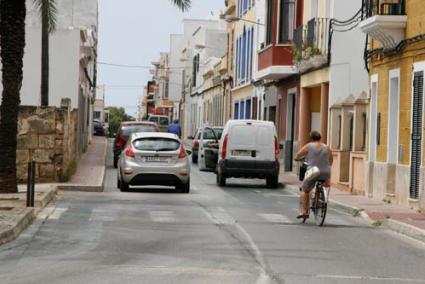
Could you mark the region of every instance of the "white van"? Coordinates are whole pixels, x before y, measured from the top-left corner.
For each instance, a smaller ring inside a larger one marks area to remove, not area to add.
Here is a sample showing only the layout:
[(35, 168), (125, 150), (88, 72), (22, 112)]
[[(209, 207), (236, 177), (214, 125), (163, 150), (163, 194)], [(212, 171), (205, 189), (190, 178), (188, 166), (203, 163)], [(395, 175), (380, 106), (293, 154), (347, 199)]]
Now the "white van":
[(226, 178), (236, 177), (237, 178), (257, 178), (266, 179), (268, 187), (274, 188), (278, 186), (279, 168), (279, 145), (275, 127), (273, 122), (252, 120), (229, 120), (225, 126), (221, 138), (219, 148), (219, 156), (216, 170), (217, 182), (218, 186), (225, 186), (226, 182)]

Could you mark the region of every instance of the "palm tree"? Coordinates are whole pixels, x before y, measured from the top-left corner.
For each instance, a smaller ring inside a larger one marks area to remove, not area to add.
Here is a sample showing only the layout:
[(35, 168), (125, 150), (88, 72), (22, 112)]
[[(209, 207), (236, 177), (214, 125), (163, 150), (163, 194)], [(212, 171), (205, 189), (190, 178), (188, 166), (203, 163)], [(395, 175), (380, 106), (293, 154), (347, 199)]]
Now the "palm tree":
[[(25, 23), (26, 11), (25, 0), (0, 0), (0, 55), (2, 63), (2, 77), (3, 91), (0, 112), (0, 193), (17, 193), (16, 165), (17, 131), (17, 124), (20, 101), (20, 90), (22, 85), (23, 73), (23, 61), (25, 42)], [(47, 36), (53, 29), (47, 27), (55, 27), (56, 20), (53, 24), (49, 21), (56, 18), (51, 16), (56, 14), (56, 0), (34, 0), (39, 4), (42, 19), (49, 19), (43, 28), (47, 29)], [(42, 62), (47, 62), (44, 72), (42, 78), (42, 104), (48, 105), (48, 45), (47, 48), (43, 48), (42, 54), (47, 51), (47, 54), (42, 55)], [(183, 11), (189, 10), (191, 4), (191, 0), (169, 0)], [(47, 94), (47, 101), (44, 101), (43, 94)], [(44, 1), (49, 3), (44, 5)], [(48, 43), (48, 35), (46, 42)]]
[(183, 11), (187, 11), (190, 8), (191, 4), (191, 0), (169, 0), (171, 1), (179, 8)]
[(2, 83), (3, 87), (2, 98), (0, 109), (0, 175), (0, 192), (5, 193), (17, 193), (16, 168), (17, 123), (20, 100), (19, 92), (21, 88), (23, 76), (23, 59), (25, 43), (25, 21), (26, 13), (25, 0), (0, 0), (0, 53), (2, 64)]
[(56, 17), (57, 15), (56, 0), (33, 0), (39, 12), (41, 17), (42, 42), (41, 69), (41, 106), (49, 106), (49, 34), (54, 32), (56, 28)]

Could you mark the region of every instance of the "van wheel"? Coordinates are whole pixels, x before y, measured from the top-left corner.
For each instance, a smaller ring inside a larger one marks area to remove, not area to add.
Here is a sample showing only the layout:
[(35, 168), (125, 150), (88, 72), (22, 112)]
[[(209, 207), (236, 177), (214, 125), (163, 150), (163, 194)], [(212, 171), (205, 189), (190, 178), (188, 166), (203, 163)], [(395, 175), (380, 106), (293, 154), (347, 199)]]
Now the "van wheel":
[(223, 173), (218, 172), (216, 175), (216, 182), (218, 186), (222, 187), (226, 186), (226, 178)]
[(278, 186), (278, 176), (271, 176), (266, 179), (266, 183), (268, 188), (277, 188)]

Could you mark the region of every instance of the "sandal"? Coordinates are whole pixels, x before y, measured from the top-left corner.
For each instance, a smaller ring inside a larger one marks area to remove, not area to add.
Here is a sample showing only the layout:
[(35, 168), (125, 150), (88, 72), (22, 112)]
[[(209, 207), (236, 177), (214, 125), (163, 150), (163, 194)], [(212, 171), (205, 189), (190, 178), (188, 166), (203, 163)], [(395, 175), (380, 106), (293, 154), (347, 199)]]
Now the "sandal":
[(309, 214), (300, 214), (295, 218), (300, 219), (308, 219), (309, 218)]

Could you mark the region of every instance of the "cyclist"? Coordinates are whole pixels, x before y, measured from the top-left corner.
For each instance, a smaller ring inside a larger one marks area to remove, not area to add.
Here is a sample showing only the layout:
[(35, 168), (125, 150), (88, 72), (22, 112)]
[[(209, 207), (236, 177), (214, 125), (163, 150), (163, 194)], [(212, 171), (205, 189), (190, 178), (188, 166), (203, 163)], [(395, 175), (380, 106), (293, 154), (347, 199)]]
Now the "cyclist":
[(305, 219), (309, 217), (309, 198), (310, 192), (315, 186), (316, 182), (320, 180), (325, 181), (324, 186), (329, 186), (330, 180), (331, 166), (333, 162), (333, 158), (332, 153), (329, 147), (325, 144), (321, 143), (321, 137), (320, 133), (316, 131), (312, 131), (310, 134), (311, 141), (302, 147), (299, 151), (296, 156), (296, 160), (300, 160), (304, 158), (307, 165), (307, 170), (314, 166), (318, 167), (320, 171), (320, 175), (315, 179), (302, 182), (300, 199), (301, 203), (301, 211), (297, 218), (300, 219)]

